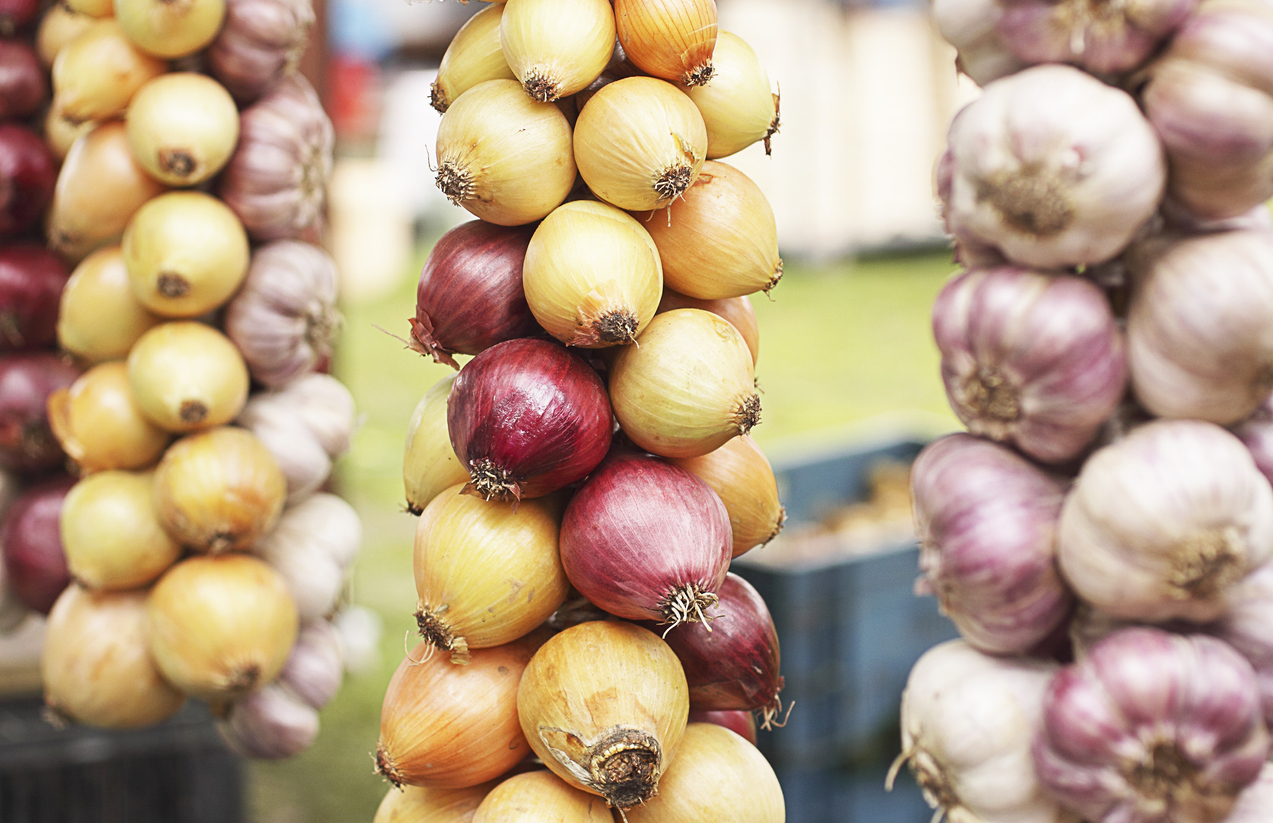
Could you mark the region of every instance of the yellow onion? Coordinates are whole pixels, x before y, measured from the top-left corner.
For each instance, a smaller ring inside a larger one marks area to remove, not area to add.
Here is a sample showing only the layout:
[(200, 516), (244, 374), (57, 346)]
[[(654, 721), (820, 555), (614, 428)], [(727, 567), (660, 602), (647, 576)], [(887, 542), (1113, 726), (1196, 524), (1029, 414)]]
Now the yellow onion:
[(549, 771), (529, 772), (509, 777), (490, 791), (477, 809), (472, 823), (613, 823), (613, 816), (605, 801), (598, 797), (575, 789)]
[[(50, 6), (41, 19), (37, 30), (35, 44), (37, 54), (42, 64), (47, 68), (51, 67), (62, 48), (86, 30), (93, 28), (100, 18), (91, 14), (74, 9), (68, 3), (58, 2)], [(113, 4), (113, 0), (89, 0), (93, 3), (101, 3), (110, 8)], [(105, 16), (110, 17), (109, 10)]]
[(196, 550), (214, 553), (248, 548), (256, 539), (271, 529), (281, 513), (286, 492), (286, 482), (276, 460), (250, 431), (234, 427), (217, 427), (182, 438), (170, 447), (160, 462), (155, 475), (154, 496), (160, 520), (166, 530), (183, 544)]
[(703, 299), (729, 298), (772, 289), (782, 277), (782, 261), (778, 252), (777, 229), (772, 209), (760, 188), (742, 172), (722, 162), (707, 161), (695, 182), (678, 201), (669, 204), (667, 220), (660, 215), (648, 215), (645, 225), (659, 250), (667, 286), (686, 295)]
[(176, 58), (190, 55), (209, 45), (219, 32), (226, 15), (226, 0), (114, 0), (114, 14), (131, 41), (146, 53), (165, 58)]
[(431, 104), (439, 113), (445, 113), (451, 103), (471, 87), (483, 81), (497, 79), (516, 79), (503, 54), (500, 38), (500, 26), (504, 5), (496, 3), (476, 13), (461, 27), (449, 44), (441, 60), (436, 79), (431, 88)]
[(386, 690), (380, 722), (380, 735), (375, 756), (377, 771), (395, 784), (443, 788), (465, 788), (494, 779), (520, 763), (530, 752), (518, 721), (517, 689), (529, 660), (544, 639), (544, 632), (536, 632), (504, 646), (474, 651), (469, 665), (457, 667), (440, 655), (430, 655), (428, 643), (418, 644), (399, 665)]
[(713, 451), (701, 456), (676, 459), (672, 461), (704, 481), (718, 494), (729, 514), (733, 540), (733, 556), (736, 557), (754, 547), (768, 542), (780, 532), (786, 519), (785, 510), (779, 500), (776, 480), (769, 462), (764, 454), (749, 435), (743, 435), (732, 439)]
[(153, 473), (103, 470), (75, 483), (65, 498), (60, 516), (60, 532), (70, 575), (81, 585), (91, 589), (120, 590), (145, 586), (157, 578), (179, 558), (182, 548), (160, 526), (153, 498)]
[(48, 217), (49, 247), (76, 262), (98, 247), (117, 241), (135, 212), (144, 203), (166, 189), (153, 179), (136, 163), (129, 148), (124, 123), (112, 120), (99, 125), (77, 138), (67, 155), (59, 173)]
[(717, 10), (715, 0), (615, 0), (614, 7), (619, 41), (631, 62), (652, 76), (693, 86), (706, 83), (714, 77), (713, 51), (717, 41)]
[(145, 414), (158, 425), (172, 432), (187, 432), (228, 423), (236, 417), (245, 405), (249, 383), (248, 370), (238, 350), (223, 333), (207, 325), (193, 321), (174, 321), (157, 325), (143, 334), (132, 348), (127, 361), (128, 373), (134, 399)]
[(65, 7), (69, 12), (94, 18), (111, 18), (114, 13), (114, 0), (62, 0), (55, 4), (54, 8)]
[(772, 767), (755, 746), (733, 731), (713, 723), (690, 723), (686, 728), (677, 758), (664, 775), (659, 795), (645, 804), (627, 812), (628, 823), (716, 823), (724, 818), (735, 823), (783, 823), (786, 818), (782, 789)]
[(57, 327), (58, 342), (61, 347), (82, 360), (93, 363), (125, 358), (138, 337), (163, 320), (143, 306), (133, 294), (120, 246), (110, 246), (98, 250), (86, 257), (73, 271), (61, 294)]
[(171, 437), (167, 431), (154, 424), (140, 409), (133, 398), (125, 362), (111, 361), (94, 366), (80, 376), (71, 386), (55, 391), (48, 399), (48, 414), (50, 426), (61, 447), (82, 473), (119, 469), (140, 469), (155, 463), (163, 453)]
[(692, 457), (709, 453), (736, 436), (747, 434), (760, 418), (760, 399), (755, 389), (752, 356), (740, 333), (726, 320), (701, 309), (679, 309), (656, 315), (634, 346), (624, 347), (611, 364), (609, 386), (611, 402), (620, 426), (632, 441), (649, 452), (671, 458)]
[(127, 130), (130, 146), (138, 162), (155, 178), (170, 186), (191, 186), (204, 181), (216, 174), (228, 161), (237, 143), (239, 131), (239, 114), (233, 98), (221, 84), (206, 75), (192, 72), (177, 72), (159, 76), (142, 86), (134, 96), (127, 113)]
[(408, 424), (403, 470), (407, 510), (418, 515), (440, 493), (451, 486), (469, 481), (469, 473), (456, 456), (450, 441), (447, 423), (447, 401), (451, 387), (458, 375), (452, 374), (436, 382), (419, 401)]
[(619, 621), (593, 621), (570, 627), (547, 641), (527, 666), (516, 700), (522, 728), (535, 753), (554, 773), (571, 785), (602, 797), (611, 805), (626, 810), (657, 795), (660, 777), (675, 756), (688, 719), (688, 685), (681, 664), (669, 646), (655, 634), (633, 624)]
[(748, 296), (707, 300), (687, 296), (665, 287), (658, 309), (658, 313), (680, 308), (694, 308), (703, 309), (726, 319), (741, 333), (752, 355), (753, 365), (758, 361), (759, 349), (759, 329), (753, 306)]
[(572, 152), (571, 129), (563, 113), (554, 105), (529, 99), (515, 80), (488, 80), (473, 87), (450, 105), (439, 126), (436, 147), (437, 185), (449, 199), (485, 221), (506, 226), (523, 225), (543, 218), (565, 200), (575, 182), (576, 170)]
[(729, 32), (719, 32), (712, 61), (715, 70), (709, 83), (696, 86), (686, 86), (684, 90), (703, 116), (708, 136), (707, 158), (712, 159), (729, 156), (759, 141), (763, 141), (767, 156), (771, 150), (770, 140), (780, 127), (779, 95), (772, 92), (767, 72), (753, 49), (741, 38)]
[(574, 157), (585, 183), (599, 198), (626, 210), (660, 209), (682, 195), (695, 181), (706, 157), (707, 136), (702, 117), (690, 99), (672, 84), (650, 77), (627, 77), (605, 85), (590, 98), (579, 113), (574, 132)]
[(487, 794), (497, 784), (490, 782), (471, 787), (450, 789), (410, 786), (392, 787), (387, 791), (371, 823), (470, 823), (478, 806)]
[(151, 589), (147, 610), (147, 623), (152, 653), (162, 674), (185, 693), (209, 700), (234, 699), (276, 679), (284, 667), (298, 633), (297, 611), (282, 579), (266, 562), (242, 553), (229, 553), (221, 555), (189, 557), (170, 568)]
[(49, 106), (44, 119), (44, 138), (52, 153), (60, 160), (64, 160), (77, 139), (95, 127), (99, 121), (94, 120), (74, 121), (66, 117), (59, 104), (54, 103)]
[(117, 21), (107, 20), (88, 28), (62, 47), (52, 65), (52, 85), (55, 101), (65, 117), (73, 121), (100, 120), (120, 115), (127, 109), (134, 94), (144, 83), (168, 70), (166, 63), (139, 50), (127, 37)]
[(523, 261), (522, 285), (533, 316), (545, 330), (568, 345), (593, 349), (632, 342), (654, 315), (662, 292), (662, 278), (658, 251), (645, 228), (627, 213), (606, 204), (593, 201), (572, 201), (557, 208), (535, 229)]
[(75, 721), (107, 728), (137, 728), (157, 723), (178, 711), (186, 696), (163, 679), (150, 652), (146, 627), (147, 592), (91, 592), (73, 582), (62, 592), (49, 615), (41, 664), (45, 704), (57, 714)]
[(231, 297), (246, 277), (250, 256), (248, 237), (237, 215), (220, 200), (202, 192), (182, 191), (165, 193), (144, 204), (129, 223), (122, 240), (122, 251), (134, 294), (151, 311), (167, 317), (197, 317), (219, 307)]
[(471, 650), (499, 646), (522, 637), (544, 622), (564, 602), (570, 586), (557, 553), (561, 503), (551, 497), (509, 502), (487, 501), (478, 496), (462, 494), (463, 482), (439, 494), (421, 513), (415, 536), (413, 562), (418, 602), (415, 618), (424, 641), (432, 647), (449, 651), (452, 663), (468, 663)]
[(502, 51), (512, 72), (521, 82), (527, 94), (537, 101), (550, 102), (583, 90), (599, 76), (613, 54), (616, 34), (614, 10), (608, 0), (513, 0), (506, 4), (500, 27)]

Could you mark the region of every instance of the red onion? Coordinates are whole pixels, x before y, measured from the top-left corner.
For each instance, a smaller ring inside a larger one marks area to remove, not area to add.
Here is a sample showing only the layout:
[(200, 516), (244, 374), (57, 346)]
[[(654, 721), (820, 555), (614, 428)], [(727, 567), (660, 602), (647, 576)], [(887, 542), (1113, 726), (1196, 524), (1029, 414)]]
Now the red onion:
[(60, 516), (65, 496), (76, 481), (64, 475), (42, 481), (29, 487), (15, 501), (0, 527), (0, 551), (3, 555), (7, 583), (28, 608), (47, 615), (57, 598), (70, 582), (69, 574), (60, 534)]
[(994, 654), (1025, 653), (1050, 636), (1070, 615), (1075, 600), (1058, 573), (1055, 556), (1057, 526), (1067, 486), (1006, 448), (963, 433), (946, 436), (925, 447), (913, 465), (911, 475), (914, 511), (923, 577), (917, 584), (917, 591), (937, 595), (944, 613), (954, 622), (968, 643), (981, 651)]
[(43, 215), (51, 200), (57, 177), (57, 163), (48, 147), (33, 131), (21, 125), (6, 123), (0, 125), (0, 237), (20, 233), (35, 225)]
[(735, 732), (754, 745), (757, 745), (757, 730), (754, 716), (751, 711), (733, 710), (699, 710), (691, 708), (688, 717), (688, 723), (701, 722), (714, 723)]
[(0, 468), (24, 472), (34, 472), (50, 469), (61, 464), (66, 457), (48, 425), (47, 398), (58, 389), (70, 386), (79, 375), (79, 370), (52, 353), (35, 352), (0, 356)]
[(561, 561), (571, 583), (591, 602), (617, 616), (633, 620), (653, 620), (672, 625), (713, 619), (707, 612), (716, 602), (731, 559), (732, 539), (727, 510), (716, 493), (703, 480), (665, 460), (620, 448), (613, 451), (574, 495), (565, 511), (559, 538)]
[(708, 623), (689, 625), (668, 634), (665, 639), (682, 663), (688, 681), (691, 708), (710, 710), (757, 710), (762, 712), (762, 725), (767, 729), (781, 709), (779, 694), (783, 686), (783, 677), (779, 674), (780, 662), (779, 640), (770, 613), (763, 599), (747, 581), (730, 572), (719, 587), (717, 615)]
[(1046, 693), (1042, 723), (1034, 739), (1033, 754), (1039, 779), (1063, 805), (1089, 820), (1129, 823), (1218, 823), (1226, 818), (1238, 793), (1257, 778), (1269, 753), (1270, 738), (1262, 719), (1255, 675), (1250, 665), (1228, 645), (1207, 635), (1178, 635), (1151, 628), (1128, 628), (1097, 642), (1080, 662), (1058, 671)]
[(609, 447), (613, 423), (609, 401), (599, 376), (580, 358), (558, 343), (525, 338), (498, 344), (476, 356), (458, 375), (447, 400), (447, 424), (452, 447), (472, 478), (465, 491), (490, 499), (505, 501), (543, 496), (583, 479), (601, 461)]
[(308, 42), (311, 28), (315, 22), (315, 14), (310, 0), (227, 0), (225, 21), (218, 36), (210, 45), (205, 53), (209, 73), (221, 82), (240, 104), (250, 104), (282, 78), (296, 70)]
[(0, 36), (0, 120), (25, 119), (37, 112), (50, 92), (45, 71), (32, 45), (27, 41)]
[(34, 20), (42, 5), (38, 0), (0, 0), (0, 34), (10, 36), (17, 30)]
[(950, 405), (971, 432), (1015, 445), (1032, 457), (1052, 464), (1076, 457), (1092, 442), (1104, 421), (1112, 415), (1124, 394), (1128, 376), (1127, 355), (1109, 303), (1100, 287), (1080, 277), (1047, 275), (1019, 268), (1001, 267), (969, 270), (948, 283), (938, 297), (933, 310), (933, 331), (942, 356), (942, 375)]
[(437, 242), (424, 265), (418, 285), (416, 316), (412, 320), (411, 348), (458, 369), (452, 353), (476, 354), (500, 342), (539, 333), (540, 329), (528, 306), (522, 287), (522, 264), (536, 224), (507, 228), (475, 219), (449, 231)]
[(21, 243), (0, 248), (0, 351), (47, 348), (56, 338), (56, 328), (61, 292), (71, 274), (62, 260), (43, 246), (32, 243)]

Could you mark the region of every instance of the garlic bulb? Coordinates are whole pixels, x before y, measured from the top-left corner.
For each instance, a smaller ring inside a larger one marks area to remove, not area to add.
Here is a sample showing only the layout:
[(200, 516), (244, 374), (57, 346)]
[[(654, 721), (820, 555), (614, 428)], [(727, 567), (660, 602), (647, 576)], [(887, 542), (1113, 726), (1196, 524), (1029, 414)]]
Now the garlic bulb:
[(335, 495), (323, 493), (315, 495), (284, 511), (274, 528), (250, 546), (251, 552), (267, 561), (281, 576), (296, 605), (301, 620), (310, 621), (327, 617), (334, 612), (343, 593), (348, 570), (361, 542), (361, 521), (349, 504)]
[(1133, 390), (1143, 407), (1157, 416), (1198, 418), (1226, 426), (1248, 417), (1273, 394), (1273, 233), (1260, 228), (1204, 234), (1158, 245), (1136, 269), (1127, 321), (1128, 352)]
[(260, 394), (251, 401), (273, 402), (289, 406), (298, 421), (305, 426), (333, 459), (348, 453), (358, 422), (353, 395), (347, 387), (336, 378), (328, 374), (311, 373), (293, 380), (283, 388)]
[(540, 102), (551, 102), (583, 90), (597, 78), (610, 60), (615, 44), (615, 13), (608, 0), (513, 0), (505, 5), (500, 27), (501, 48), (508, 65), (529, 96)]
[(951, 407), (972, 433), (1013, 445), (1034, 459), (1058, 464), (1076, 457), (1088, 447), (1124, 396), (1128, 374), (1127, 355), (1109, 301), (1098, 286), (1083, 278), (1063, 275), (1056, 276), (1010, 267), (968, 270), (949, 282), (937, 298), (932, 312), (934, 337), (942, 356), (942, 377)]
[(1273, 556), (1273, 491), (1238, 438), (1213, 424), (1190, 420), (1162, 420), (1145, 424), (1088, 458), (1063, 508), (1058, 536), (1058, 556), (1062, 573), (1081, 598), (1113, 616), (1154, 622), (1178, 618), (1198, 622), (1215, 619), (1226, 611), (1234, 584)]
[(941, 438), (926, 446), (912, 466), (911, 481), (922, 577), (916, 591), (937, 595), (943, 612), (956, 624), (968, 644), (989, 654), (1025, 654), (1052, 634), (1070, 615), (1075, 601), (1056, 568), (1056, 533), (1067, 484), (1045, 473), (1006, 448), (960, 432)]
[(478, 83), (494, 79), (517, 79), (505, 58), (501, 44), (501, 21), (505, 6), (501, 4), (493, 4), (479, 11), (467, 20), (448, 45), (439, 65), (437, 77), (431, 88), (431, 106), (440, 113), (445, 113), (450, 104), (464, 92)]
[(943, 193), (947, 229), (958, 241), (991, 246), (1017, 264), (1047, 269), (1101, 263), (1119, 254), (1154, 213), (1164, 189), (1166, 172), (1162, 149), (1154, 133), (1127, 93), (1109, 86), (1075, 68), (1060, 64), (1033, 67), (987, 85), (983, 95), (960, 111), (949, 128), (950, 185)]
[(1095, 644), (1084, 659), (1061, 670), (1048, 686), (1041, 723), (1034, 744), (1034, 760), (1040, 780), (1061, 803), (1085, 819), (1134, 823), (1219, 823), (1226, 820), (1238, 793), (1257, 778), (1270, 750), (1270, 737), (1262, 719), (1253, 670), (1233, 649), (1212, 637), (1176, 635), (1154, 628), (1128, 628)]
[(515, 775), (504, 780), (490, 790), (477, 808), (472, 819), (473, 823), (612, 823), (613, 816), (605, 800), (571, 787), (549, 771), (538, 770)]
[(242, 104), (252, 103), (279, 81), (296, 70), (308, 42), (316, 17), (311, 0), (227, 0), (225, 21), (215, 40), (209, 45), (205, 53), (208, 71)]
[(1224, 823), (1264, 823), (1273, 816), (1273, 763), (1265, 763), (1257, 780), (1242, 791)]
[(1236, 585), (1230, 599), (1231, 605), (1228, 611), (1217, 621), (1204, 627), (1205, 631), (1232, 645), (1254, 668), (1259, 688), (1262, 710), (1266, 723), (1273, 723), (1273, 564), (1266, 563)]
[(450, 442), (447, 424), (447, 398), (457, 375), (449, 375), (435, 383), (417, 404), (408, 424), (403, 469), (407, 511), (417, 515), (440, 493), (451, 486), (469, 481), (469, 472), (456, 456)]
[(558, 107), (530, 99), (515, 80), (491, 80), (477, 84), (450, 105), (439, 126), (436, 147), (437, 172), (436, 185), (450, 200), (483, 220), (505, 226), (523, 225), (543, 218), (564, 201), (575, 183), (576, 169), (571, 143), (571, 127)]
[(1045, 692), (1057, 665), (1023, 658), (997, 658), (980, 653), (961, 640), (953, 640), (931, 648), (916, 662), (907, 680), (901, 706), (902, 754), (892, 769), (908, 762), (929, 804), (955, 823), (1080, 823), (1079, 816), (1062, 809), (1047, 794), (1037, 778), (1031, 756), (1031, 742), (1042, 711)]
[(241, 113), (239, 144), (219, 178), (218, 194), (241, 219), (249, 235), (257, 242), (293, 238), (313, 227), (321, 226), (326, 198), (326, 187), (332, 171), (334, 136), (333, 127), (312, 87), (300, 74), (291, 74), (281, 81), (255, 103)]
[(712, 60), (714, 71), (710, 82), (683, 88), (703, 117), (708, 137), (706, 158), (713, 159), (729, 156), (763, 139), (766, 155), (770, 154), (770, 140), (780, 127), (779, 95), (771, 92), (767, 72), (753, 49), (740, 36), (724, 31), (718, 33)]
[(614, 0), (614, 11), (619, 42), (632, 63), (648, 74), (661, 79), (693, 86), (706, 84), (714, 77), (713, 52), (718, 37), (716, 0)]
[(285, 665), (276, 682), (305, 704), (316, 710), (321, 709), (331, 701), (339, 690), (344, 672), (343, 652), (337, 630), (326, 620), (314, 620), (302, 624), (295, 643)]
[(319, 719), (317, 710), (301, 701), (280, 685), (269, 684), (232, 703), (225, 718), (218, 722), (218, 730), (230, 748), (242, 756), (257, 759), (281, 759), (293, 757), (311, 746), (319, 733)]
[(933, 19), (941, 36), (957, 50), (956, 67), (976, 84), (982, 86), (1020, 70), (1025, 65), (1007, 48), (997, 24), (1004, 10), (998, 0), (932, 0)]
[(243, 287), (229, 304), (225, 322), (228, 336), (239, 347), (253, 377), (269, 387), (281, 386), (312, 370), (320, 360), (330, 355), (332, 341), (342, 319), (336, 307), (338, 278), (334, 260), (317, 246), (295, 240), (282, 240), (258, 248), (253, 254)]

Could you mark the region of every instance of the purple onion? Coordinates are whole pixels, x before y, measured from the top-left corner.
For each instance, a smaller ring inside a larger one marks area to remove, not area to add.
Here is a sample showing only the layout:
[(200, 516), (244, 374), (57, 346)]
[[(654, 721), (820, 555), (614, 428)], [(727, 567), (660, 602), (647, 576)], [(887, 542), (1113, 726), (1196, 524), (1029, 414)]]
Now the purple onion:
[(1059, 575), (1055, 560), (1056, 527), (1067, 488), (1064, 482), (1051, 476), (1004, 447), (963, 433), (946, 436), (928, 445), (914, 462), (911, 475), (914, 511), (923, 577), (917, 584), (917, 591), (934, 594), (969, 644), (984, 652), (996, 654), (1026, 653), (1049, 637), (1070, 615), (1075, 600)]
[(1003, 267), (969, 270), (948, 283), (938, 297), (933, 310), (933, 331), (942, 356), (942, 375), (950, 405), (972, 433), (1013, 444), (1032, 457), (1052, 464), (1077, 457), (1092, 441), (1123, 396), (1128, 377), (1126, 353), (1110, 305), (1100, 288), (1083, 278), (1065, 275), (1046, 275), (1019, 268)]
[(27, 608), (47, 615), (62, 592), (71, 581), (60, 533), (60, 519), (65, 497), (75, 483), (72, 477), (61, 475), (35, 484), (27, 488), (13, 503), (0, 526), (0, 553), (3, 559), (7, 584)]
[(1, 123), (0, 128), (0, 238), (22, 233), (40, 221), (51, 201), (58, 174), (58, 163), (51, 151), (41, 138), (31, 129), (17, 123)]
[(1207, 635), (1179, 635), (1152, 628), (1128, 628), (1097, 642), (1082, 661), (1061, 670), (1053, 679), (1046, 695), (1042, 723), (1034, 739), (1033, 754), (1039, 779), (1062, 804), (1089, 820), (1129, 823), (1217, 823), (1225, 819), (1241, 789), (1255, 781), (1269, 753), (1270, 738), (1262, 718), (1255, 673), (1248, 662), (1226, 644)]
[(0, 356), (0, 468), (27, 473), (46, 471), (61, 465), (66, 458), (49, 425), (47, 409), (48, 397), (58, 390), (69, 387), (79, 376), (80, 370), (51, 352), (33, 352)]
[(0, 350), (33, 350), (47, 347), (55, 341), (60, 295), (70, 275), (63, 261), (39, 243), (15, 243), (0, 249)]
[(23, 39), (2, 36), (0, 40), (0, 120), (14, 120), (27, 118), (33, 115), (40, 109), (48, 95), (49, 87), (46, 71), (42, 65), (31, 43)]

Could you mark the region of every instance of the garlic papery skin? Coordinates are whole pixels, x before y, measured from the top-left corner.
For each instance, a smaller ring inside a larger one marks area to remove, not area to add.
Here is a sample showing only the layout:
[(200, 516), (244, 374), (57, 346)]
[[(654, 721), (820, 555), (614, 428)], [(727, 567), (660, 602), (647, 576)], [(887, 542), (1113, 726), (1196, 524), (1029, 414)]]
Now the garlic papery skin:
[(1156, 622), (1178, 618), (1198, 623), (1216, 619), (1227, 610), (1232, 587), (1273, 555), (1273, 492), (1239, 439), (1216, 425), (1195, 420), (1160, 420), (1143, 425), (1088, 457), (1063, 507), (1057, 543), (1061, 571), (1080, 598), (1115, 617)]
[(1231, 429), (1246, 446), (1252, 457), (1258, 470), (1273, 484), (1273, 396), (1263, 404), (1248, 418)]
[(431, 106), (440, 113), (445, 113), (454, 100), (478, 82), (495, 79), (517, 79), (505, 58), (501, 44), (501, 20), (505, 8), (504, 4), (494, 4), (472, 15), (454, 36), (442, 57), (436, 79), (431, 88)]
[(1231, 645), (1254, 667), (1259, 688), (1262, 710), (1266, 723), (1273, 723), (1273, 564), (1266, 563), (1249, 575), (1233, 589), (1230, 609), (1217, 621), (1204, 627), (1206, 631)]
[(524, 257), (522, 282), (527, 303), (537, 322), (552, 335), (570, 346), (597, 348), (632, 343), (653, 317), (662, 295), (663, 276), (659, 252), (644, 225), (618, 208), (594, 201), (573, 201), (559, 206), (539, 224), (531, 238)]
[(541, 102), (550, 102), (583, 90), (599, 76), (611, 58), (615, 43), (615, 12), (608, 0), (514, 0), (505, 4), (500, 26), (500, 40), (503, 54), (509, 68), (531, 98)]
[(1238, 797), (1224, 823), (1264, 823), (1273, 818), (1273, 763), (1265, 763), (1257, 780), (1245, 788)]
[(279, 387), (314, 369), (320, 360), (330, 355), (332, 342), (341, 323), (341, 316), (336, 307), (338, 278), (335, 263), (329, 254), (316, 246), (296, 240), (281, 240), (258, 248), (252, 255), (242, 288), (229, 304), (225, 322), (227, 334), (241, 351), (253, 377), (269, 387)]
[(942, 377), (951, 407), (972, 433), (1013, 445), (1033, 458), (1048, 463), (1061, 463), (1076, 457), (1088, 447), (1125, 394), (1128, 377), (1127, 353), (1110, 304), (1100, 287), (1081, 277), (1040, 273), (1013, 267), (968, 270), (946, 284), (935, 302), (932, 315), (933, 333), (942, 357)]
[(417, 404), (409, 421), (404, 452), (403, 475), (407, 512), (418, 515), (440, 493), (451, 486), (469, 481), (469, 473), (457, 457), (450, 442), (447, 424), (447, 398), (457, 375), (450, 375), (436, 382)]
[(1273, 66), (1267, 59), (1273, 44), (1273, 9), (1259, 0), (1205, 0), (1178, 30), (1162, 56), (1147, 68), (1148, 80), (1141, 93), (1144, 109), (1164, 146), (1171, 165), (1168, 194), (1201, 216), (1214, 219), (1235, 216), (1273, 197)]
[(483, 220), (505, 226), (523, 225), (542, 219), (565, 200), (576, 180), (571, 128), (564, 115), (555, 105), (537, 102), (526, 95), (514, 80), (492, 80), (477, 84), (450, 105), (439, 126), (436, 146), (437, 186), (451, 201)]
[(279, 684), (268, 684), (262, 688), (237, 700), (232, 704), (226, 717), (217, 724), (222, 737), (230, 747), (241, 756), (256, 759), (282, 759), (292, 757), (307, 749), (317, 737), (320, 723), (317, 710), (302, 701)]
[(1022, 658), (995, 658), (977, 651), (962, 640), (952, 640), (929, 649), (915, 664), (909, 676), (901, 703), (902, 752), (893, 770), (908, 762), (929, 804), (953, 823), (1080, 823), (1079, 816), (1062, 809), (1040, 786), (1031, 755), (1031, 741), (1043, 710), (1044, 693), (1058, 666), (1052, 663)]
[(294, 72), (299, 64), (316, 18), (311, 0), (227, 0), (225, 21), (218, 35), (205, 52), (208, 70), (240, 103), (250, 104), (284, 77)]
[(692, 86), (702, 85), (714, 78), (713, 54), (718, 34), (716, 0), (614, 0), (614, 11), (619, 41), (629, 60), (643, 71), (655, 77)]
[(1002, 41), (1013, 54), (1026, 64), (1051, 63), (1070, 63), (1099, 76), (1116, 75), (1134, 70), (1147, 61), (1195, 8), (1199, 0), (1144, 0), (1134, 3), (1107, 3), (1090, 0), (1063, 0), (1056, 2), (1041, 0), (1005, 0), (997, 26)]
[(952, 122), (947, 139), (952, 163), (949, 191), (944, 205), (948, 231), (958, 240), (989, 245), (1017, 264), (1049, 270), (1100, 263), (1113, 258), (1125, 248), (1155, 212), (1164, 189), (1167, 170), (1158, 138), (1129, 95), (1069, 66), (1043, 64), (990, 83), (979, 98), (964, 108)]
[(934, 22), (941, 36), (957, 50), (956, 67), (976, 84), (982, 86), (1020, 70), (1024, 65), (1007, 47), (998, 29), (998, 22), (1003, 13), (1003, 8), (997, 0), (933, 0), (931, 9)]
[(348, 570), (361, 543), (361, 521), (350, 505), (335, 495), (321, 493), (283, 511), (274, 528), (250, 546), (250, 551), (268, 562), (280, 575), (293, 599), (301, 621), (312, 621), (328, 617), (335, 611), (344, 590)]
[(1202, 419), (1223, 425), (1234, 424), (1250, 415), (1273, 394), (1273, 231), (1250, 229), (1206, 234), (1161, 244), (1136, 268), (1127, 320), (1128, 355), (1133, 389), (1142, 406), (1161, 417)]
[(333, 459), (348, 453), (358, 423), (353, 395), (348, 388), (335, 377), (321, 373), (310, 373), (293, 380), (280, 389), (259, 393), (248, 401), (253, 410), (267, 404), (289, 408), (298, 422), (306, 428)]
[(1070, 616), (1075, 601), (1056, 567), (1056, 533), (1067, 485), (1006, 448), (960, 432), (929, 443), (912, 465), (911, 482), (922, 577), (916, 590), (936, 595), (944, 613), (956, 624), (966, 642), (988, 654), (1025, 654), (1051, 635)]
[(691, 100), (672, 84), (650, 77), (626, 77), (603, 86), (584, 105), (575, 124), (574, 155), (581, 176), (593, 193), (603, 200), (627, 211), (641, 211), (663, 208), (685, 192), (695, 182), (706, 157), (707, 133), (703, 118)]
[(471, 823), (612, 823), (613, 815), (605, 800), (572, 787), (549, 771), (539, 770), (515, 775), (504, 780), (490, 790), (475, 811)]
[(1202, 635), (1179, 635), (1152, 628), (1126, 628), (1100, 641), (1080, 661), (1061, 670), (1049, 684), (1033, 749), (1038, 778), (1058, 801), (1086, 819), (1132, 823), (1219, 823), (1226, 820), (1237, 794), (1256, 779), (1269, 753), (1270, 738), (1261, 715), (1254, 673), (1238, 653), (1218, 639)]
[(708, 138), (706, 157), (710, 159), (727, 157), (759, 141), (764, 141), (766, 155), (770, 154), (770, 140), (780, 127), (779, 95), (771, 92), (770, 82), (766, 71), (755, 52), (740, 36), (727, 32), (719, 32), (712, 60), (714, 70), (711, 80), (705, 84), (682, 87), (703, 116)]
[(276, 682), (305, 704), (316, 710), (321, 709), (335, 697), (341, 684), (344, 672), (343, 653), (338, 632), (328, 620), (314, 620), (302, 624), (295, 643), (282, 672)]

